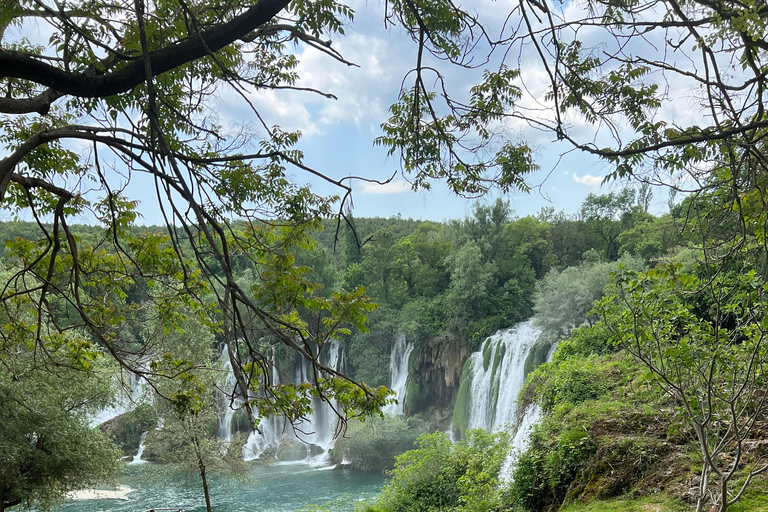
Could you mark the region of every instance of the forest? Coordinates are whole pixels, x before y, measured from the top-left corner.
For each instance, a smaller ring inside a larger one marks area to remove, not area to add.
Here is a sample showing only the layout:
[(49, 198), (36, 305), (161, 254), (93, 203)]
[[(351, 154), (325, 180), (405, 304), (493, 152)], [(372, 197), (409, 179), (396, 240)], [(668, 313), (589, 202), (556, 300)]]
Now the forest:
[[(701, 233), (711, 234), (708, 245), (729, 244), (740, 219), (735, 213), (724, 217), (715, 194), (685, 198), (660, 217), (646, 212), (653, 190), (647, 186), (588, 196), (575, 216), (544, 207), (537, 216), (517, 217), (506, 200), (475, 204), (470, 217), (443, 223), (397, 218), (352, 218), (345, 228), (327, 220), (303, 231), (272, 225), (287, 242), (270, 256), (289, 262), (319, 303), (350, 293), (364, 304), (366, 320), (334, 334), (343, 362), (330, 363), (321, 349), (317, 359), (362, 386), (379, 391), (391, 408), (392, 360), (399, 334), (409, 341), (406, 385), (395, 398), (398, 414), (331, 422), (330, 462), (360, 471), (389, 471), (393, 476), (370, 510), (551, 510), (563, 503), (589, 503), (629, 497), (644, 507), (650, 495), (667, 510), (686, 510), (686, 501), (703, 508), (718, 493), (736, 504), (763, 488), (762, 432), (765, 409), (761, 368), (765, 362), (764, 253), (755, 244), (734, 245), (714, 261), (700, 244)], [(257, 457), (247, 463), (253, 427), (241, 403), (229, 398), (236, 387), (223, 338), (192, 305), (164, 309), (162, 285), (123, 287), (120, 298), (142, 321), (121, 319), (113, 344), (143, 359), (149, 387), (126, 411), (93, 430), (93, 415), (115, 403), (116, 386), (136, 387), (136, 378), (88, 341), (46, 343), (45, 366), (39, 366), (33, 345), (4, 353), (3, 383), (5, 426), (3, 494), (6, 504), (55, 505), (65, 490), (113, 478), (120, 456), (140, 458), (198, 472), (208, 501), (208, 475), (247, 475), (249, 464), (300, 459), (323, 450), (312, 400), (313, 379), (291, 379), (291, 369), (303, 366), (275, 335), (259, 334), (260, 351), (271, 354), (275, 398), (293, 397), (295, 432), (269, 439), (266, 433), (277, 403), (259, 404), (257, 427), (263, 444)], [(508, 479), (502, 479), (503, 467), (523, 415), (505, 429), (472, 430), (471, 354), (478, 353), (500, 365), (485, 338), (534, 316), (536, 335), (520, 370), (525, 381), (514, 401), (521, 412), (535, 404), (541, 414)], [(38, 226), (27, 221), (0, 224), (5, 245), (0, 257), (7, 275), (23, 265)], [(74, 236), (102, 260), (116, 256), (103, 248), (110, 232), (80, 224), (71, 228)], [(274, 271), (271, 263), (233, 257), (236, 279), (253, 290), (253, 276)], [(335, 318), (332, 308), (318, 318), (310, 308), (296, 308), (308, 330)], [(132, 229), (130, 240), (157, 237), (169, 239), (160, 226)], [(424, 465), (435, 465), (437, 476), (424, 471)], [(66, 304), (58, 309), (63, 321), (68, 314)], [(689, 488), (697, 475), (700, 489)]]

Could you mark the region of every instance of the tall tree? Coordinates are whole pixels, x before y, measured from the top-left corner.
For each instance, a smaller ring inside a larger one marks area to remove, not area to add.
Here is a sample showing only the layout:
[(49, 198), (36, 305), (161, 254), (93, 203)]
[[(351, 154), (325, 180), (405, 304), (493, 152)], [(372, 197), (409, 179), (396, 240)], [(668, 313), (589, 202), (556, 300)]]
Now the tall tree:
[(618, 245), (617, 240), (623, 229), (622, 218), (634, 208), (635, 191), (630, 188), (625, 188), (620, 192), (601, 195), (589, 194), (581, 206), (580, 213), (583, 220), (601, 237), (605, 244), (604, 256), (611, 262), (618, 257)]

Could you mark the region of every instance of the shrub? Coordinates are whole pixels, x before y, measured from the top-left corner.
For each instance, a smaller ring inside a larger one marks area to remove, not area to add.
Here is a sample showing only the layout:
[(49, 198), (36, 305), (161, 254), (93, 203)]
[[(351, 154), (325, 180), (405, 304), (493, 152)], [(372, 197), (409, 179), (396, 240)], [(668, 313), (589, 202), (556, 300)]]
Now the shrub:
[(498, 507), (497, 476), (508, 450), (506, 434), (490, 434), (481, 430), (468, 431), (464, 440), (454, 445), (444, 433), (422, 435), (418, 441), (418, 448), (398, 457), (392, 480), (385, 486), (375, 503), (365, 508), (365, 512), (384, 511), (397, 512), (430, 511), (485, 512)]
[(503, 501), (517, 507), (522, 507), (526, 510), (541, 510), (549, 503), (562, 503), (571, 482), (581, 469), (588, 464), (596, 449), (595, 443), (587, 430), (577, 426), (567, 426), (560, 431), (557, 420), (550, 416), (542, 423), (533, 428), (527, 451), (519, 456), (513, 475), (513, 482), (504, 492)]
[(421, 432), (410, 426), (403, 417), (392, 417), (386, 416), (379, 418), (375, 417), (362, 422), (351, 423), (345, 436), (338, 439), (331, 454), (331, 461), (338, 464), (345, 460), (349, 463), (352, 469), (363, 471), (373, 471), (392, 470), (395, 465), (395, 458), (413, 447), (416, 440)]

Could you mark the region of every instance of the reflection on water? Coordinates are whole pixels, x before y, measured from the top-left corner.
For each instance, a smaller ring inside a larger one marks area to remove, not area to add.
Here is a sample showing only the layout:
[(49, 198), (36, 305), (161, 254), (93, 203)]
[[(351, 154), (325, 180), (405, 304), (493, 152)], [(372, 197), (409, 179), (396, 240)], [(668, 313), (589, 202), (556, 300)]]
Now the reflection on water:
[[(378, 493), (385, 480), (379, 475), (354, 472), (346, 470), (325, 470), (321, 468), (312, 468), (302, 464), (279, 464), (269, 467), (257, 467), (252, 470), (245, 481), (209, 478), (213, 510), (221, 512), (295, 512), (312, 505), (320, 505), (333, 502), (332, 510), (352, 510), (359, 501), (372, 498)], [(166, 466), (150, 464), (130, 466), (118, 480), (119, 484), (133, 490), (118, 499), (99, 499), (69, 500), (56, 512), (92, 512), (103, 511), (126, 512), (139, 512), (153, 508), (180, 508), (187, 512), (205, 512), (205, 506), (199, 476), (193, 473), (183, 473)]]

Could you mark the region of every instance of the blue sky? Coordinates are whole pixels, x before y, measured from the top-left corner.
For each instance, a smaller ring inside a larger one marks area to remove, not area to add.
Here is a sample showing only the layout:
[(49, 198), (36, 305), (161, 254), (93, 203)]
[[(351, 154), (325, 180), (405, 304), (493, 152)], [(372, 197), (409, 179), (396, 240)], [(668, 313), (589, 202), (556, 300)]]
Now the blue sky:
[[(394, 175), (391, 182), (382, 186), (361, 182), (354, 182), (352, 203), (354, 216), (376, 216), (442, 220), (467, 216), (475, 200), (463, 199), (452, 194), (438, 181), (430, 191), (412, 191), (400, 171), (397, 157), (387, 157), (385, 149), (373, 145), (374, 138), (381, 133), (379, 127), (388, 117), (387, 109), (397, 98), (404, 77), (415, 64), (417, 47), (401, 30), (383, 27), (384, 4), (376, 1), (352, 0), (350, 4), (356, 11), (354, 23), (347, 27), (345, 37), (334, 37), (334, 47), (358, 67), (350, 67), (306, 46), (297, 46), (299, 86), (315, 88), (338, 96), (337, 101), (306, 92), (288, 91), (252, 91), (248, 96), (268, 126), (277, 125), (286, 130), (300, 130), (303, 136), (299, 146), (305, 153), (305, 164), (336, 179), (352, 175), (382, 181)], [(526, 179), (533, 188), (529, 194), (515, 192), (504, 195), (518, 216), (533, 215), (546, 206), (574, 214), (588, 193), (606, 193), (623, 186), (616, 183), (601, 187), (602, 177), (611, 170), (596, 158), (574, 151), (566, 144), (553, 141), (553, 134), (534, 130), (518, 121), (510, 121), (500, 127), (509, 139), (528, 141), (540, 170)], [(552, 108), (545, 99), (547, 77), (534, 52), (524, 46), (507, 56), (507, 65), (522, 69), (524, 95), (518, 106), (541, 119), (551, 119)], [(213, 108), (224, 130), (236, 130), (243, 125), (256, 126), (256, 118), (242, 99), (230, 91), (222, 90)], [(508, 0), (468, 0), (464, 8), (478, 13), (493, 34), (500, 32), (502, 22), (515, 4)], [(482, 73), (482, 68), (475, 71), (451, 68), (433, 59), (427, 63), (443, 71), (452, 94), (464, 97)], [(153, 224), (161, 222), (153, 188), (146, 180), (138, 179), (127, 188), (127, 193), (140, 200), (143, 222)], [(610, 143), (603, 128), (572, 116), (567, 121), (572, 132), (580, 139), (606, 145)], [(688, 121), (696, 115), (689, 101), (678, 100), (664, 103), (662, 114), (667, 118)], [(339, 192), (296, 168), (290, 172), (298, 184), (311, 183), (317, 193), (331, 194)], [(588, 45), (610, 46), (596, 30), (579, 31), (578, 37)], [(651, 206), (653, 213), (666, 211), (667, 198), (665, 192), (657, 191)], [(33, 40), (47, 39), (44, 28), (24, 27), (24, 35)], [(564, 3), (562, 15), (579, 15), (582, 8), (575, 3)], [(495, 192), (479, 200), (493, 202), (500, 194)], [(498, 65), (498, 58), (494, 57), (488, 67)]]
[[(336, 178), (353, 175), (382, 180), (394, 175), (392, 182), (383, 186), (357, 182), (353, 187), (353, 213), (357, 216), (402, 216), (408, 218), (441, 220), (464, 217), (469, 213), (473, 201), (454, 196), (439, 182), (429, 191), (412, 191), (399, 171), (398, 156), (387, 157), (385, 149), (373, 146), (373, 140), (380, 132), (379, 125), (388, 118), (387, 108), (395, 101), (404, 77), (416, 61), (416, 46), (402, 31), (383, 28), (383, 4), (355, 0), (350, 3), (356, 10), (355, 21), (335, 46), (346, 58), (360, 67), (349, 67), (311, 49), (298, 46), (300, 85), (319, 89), (338, 96), (336, 101), (304, 93), (271, 91), (252, 94), (251, 99), (269, 124), (277, 124), (284, 128), (302, 130), (303, 136), (300, 147), (305, 153), (305, 164)], [(602, 177), (611, 170), (597, 158), (570, 150), (570, 146), (553, 141), (554, 136), (512, 122), (505, 128), (510, 138), (528, 141), (535, 152), (535, 159), (541, 170), (529, 176), (527, 181), (534, 189), (528, 194), (514, 192), (505, 195), (518, 216), (533, 215), (546, 205), (574, 214), (588, 193), (607, 193), (623, 185), (616, 183), (601, 187)], [(530, 94), (522, 100), (523, 106), (533, 110), (548, 110), (543, 98), (546, 88), (546, 76), (534, 56), (522, 51), (508, 64), (522, 67), (526, 78), (525, 88)], [(464, 96), (482, 72), (451, 69), (433, 59), (430, 63), (444, 72), (453, 93)], [(494, 20), (503, 20), (514, 4), (504, 0), (493, 2), (474, 0), (469, 8), (477, 11), (493, 27)], [(578, 119), (570, 119), (572, 130), (590, 140), (608, 142), (602, 130)], [(223, 124), (239, 122), (237, 100), (223, 97), (221, 113)], [(293, 175), (298, 183), (312, 183), (318, 192), (335, 192), (296, 170)], [(652, 212), (661, 213), (667, 209), (667, 196), (658, 190), (652, 202)], [(479, 200), (492, 201), (500, 195), (497, 191)], [(579, 36), (588, 41), (592, 34), (586, 33)]]

